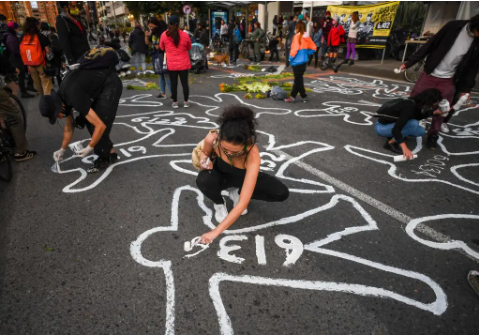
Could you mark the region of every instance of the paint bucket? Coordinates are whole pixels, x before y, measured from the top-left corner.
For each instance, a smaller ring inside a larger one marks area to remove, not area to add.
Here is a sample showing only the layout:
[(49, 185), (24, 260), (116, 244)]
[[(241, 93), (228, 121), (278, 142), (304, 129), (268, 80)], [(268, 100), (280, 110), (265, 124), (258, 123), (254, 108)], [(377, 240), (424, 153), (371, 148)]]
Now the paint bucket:
[(69, 144), (69, 148), (73, 151), (74, 155), (77, 155), (79, 151), (81, 151), (83, 148), (82, 142), (78, 141), (80, 142), (76, 142)]
[(449, 101), (445, 99), (442, 99), (439, 104), (438, 106), (441, 113), (447, 113), (449, 112), (451, 108), (450, 107)]

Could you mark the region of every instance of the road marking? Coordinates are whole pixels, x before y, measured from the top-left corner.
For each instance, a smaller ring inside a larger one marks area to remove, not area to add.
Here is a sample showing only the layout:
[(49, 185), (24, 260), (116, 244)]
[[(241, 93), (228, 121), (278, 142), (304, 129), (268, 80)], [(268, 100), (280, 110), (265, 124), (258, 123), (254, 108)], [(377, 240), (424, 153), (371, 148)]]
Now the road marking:
[[(413, 219), (405, 214), (378, 200), (337, 179), (324, 172), (317, 169), (308, 164), (301, 161), (295, 161), (294, 164), (302, 168), (308, 172), (327, 182), (333, 186), (353, 196), (399, 221), (407, 225)], [(419, 224), (414, 228), (437, 242), (446, 243), (452, 241), (453, 239), (447, 235), (441, 233), (423, 224)], [(474, 261), (479, 263), (479, 260), (469, 255), (461, 249), (454, 249)], [(280, 150), (274, 150), (279, 154), (283, 155), (288, 159), (293, 158), (290, 155)]]

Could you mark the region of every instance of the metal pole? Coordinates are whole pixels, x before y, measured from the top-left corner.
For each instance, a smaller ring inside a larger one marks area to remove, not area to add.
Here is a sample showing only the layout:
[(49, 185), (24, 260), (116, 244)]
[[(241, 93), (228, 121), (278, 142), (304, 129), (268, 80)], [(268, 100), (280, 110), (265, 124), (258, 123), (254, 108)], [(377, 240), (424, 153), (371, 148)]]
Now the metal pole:
[(381, 62), (381, 66), (383, 64), (385, 56), (386, 48), (386, 46), (383, 50)]
[(115, 28), (117, 28), (117, 23), (115, 10), (115, 6), (114, 1), (110, 2), (112, 3), (113, 15), (114, 16)]
[(264, 32), (267, 33), (268, 27), (268, 18), (269, 20), (267, 5), (268, 5), (268, 1), (265, 1), (265, 6), (264, 4), (265, 8), (264, 11), (265, 15), (264, 13), (265, 23)]

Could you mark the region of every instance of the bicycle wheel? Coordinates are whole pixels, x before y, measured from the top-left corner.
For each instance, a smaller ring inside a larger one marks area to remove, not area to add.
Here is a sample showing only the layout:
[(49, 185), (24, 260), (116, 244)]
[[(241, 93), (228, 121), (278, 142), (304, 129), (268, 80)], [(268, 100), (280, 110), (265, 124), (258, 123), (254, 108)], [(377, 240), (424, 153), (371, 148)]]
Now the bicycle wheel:
[(243, 45), (241, 49), (241, 54), (242, 58), (248, 58), (249, 54), (249, 47), (247, 45)]
[(407, 81), (413, 83), (415, 83), (418, 79), (423, 70), (424, 63), (425, 62), (421, 61), (416, 64), (408, 69), (404, 72), (404, 76)]
[(25, 131), (27, 127), (27, 125), (26, 111), (21, 101), (18, 97), (11, 93), (9, 93), (9, 95), (12, 101), (17, 107), (21, 112), (23, 118), (24, 126)]
[(0, 152), (0, 181), (9, 182), (11, 181), (13, 173), (12, 172), (12, 168), (10, 155), (2, 152)]

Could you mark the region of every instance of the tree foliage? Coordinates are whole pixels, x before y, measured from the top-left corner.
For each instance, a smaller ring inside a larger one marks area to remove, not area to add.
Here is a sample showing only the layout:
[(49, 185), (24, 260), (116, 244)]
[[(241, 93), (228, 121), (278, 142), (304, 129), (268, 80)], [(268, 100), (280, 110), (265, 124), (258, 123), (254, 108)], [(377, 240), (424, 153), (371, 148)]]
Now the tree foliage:
[(194, 12), (199, 16), (207, 16), (208, 10), (208, 6), (205, 2), (201, 2), (193, 1), (195, 2), (179, 1), (154, 1), (156, 2), (148, 1), (124, 1), (124, 3), (130, 12), (134, 15), (135, 19), (139, 19), (141, 15), (145, 16), (154, 15), (161, 15), (165, 13), (169, 13), (177, 15), (182, 16), (184, 15), (182, 9), (184, 5), (188, 4), (192, 7)]

